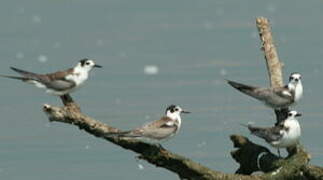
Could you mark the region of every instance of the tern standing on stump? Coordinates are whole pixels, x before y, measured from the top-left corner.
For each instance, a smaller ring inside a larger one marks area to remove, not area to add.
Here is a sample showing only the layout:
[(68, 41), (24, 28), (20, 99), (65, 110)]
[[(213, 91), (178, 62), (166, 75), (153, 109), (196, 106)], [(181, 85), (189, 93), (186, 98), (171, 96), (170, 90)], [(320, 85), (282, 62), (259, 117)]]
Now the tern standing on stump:
[(109, 137), (117, 136), (118, 137), (133, 138), (137, 138), (154, 142), (157, 142), (163, 140), (167, 140), (176, 134), (179, 130), (181, 126), (181, 113), (190, 113), (187, 111), (185, 111), (180, 107), (176, 105), (170, 105), (166, 110), (166, 115), (161, 118), (161, 119), (145, 124), (142, 126), (133, 130), (121, 132), (111, 133), (107, 133), (106, 136)]
[(260, 127), (256, 127), (249, 124), (247, 126), (251, 133), (252, 134), (261, 138), (262, 138), (268, 143), (274, 147), (278, 149), (278, 153), (280, 157), (280, 153), (279, 148), (286, 148), (295, 146), (298, 144), (300, 136), (301, 136), (301, 128), (299, 123), (297, 119), (295, 118), (301, 116), (301, 114), (295, 111), (289, 111), (287, 119), (283, 120), (279, 125), (272, 127), (264, 128)]
[(280, 110), (281, 109), (285, 109), (296, 104), (302, 97), (303, 95), (303, 88), (301, 80), (301, 74), (297, 73), (292, 73), (289, 78), (289, 82), (286, 86), (278, 88), (265, 88), (252, 86), (228, 80), (228, 83), (233, 87), (243, 93), (261, 101), (262, 102), (266, 105), (274, 109)]
[(17, 76), (1, 75), (0, 76), (8, 78), (16, 79), (21, 80), (25, 82), (33, 84), (37, 87), (46, 89), (46, 92), (52, 95), (61, 96), (65, 95), (74, 91), (80, 87), (87, 80), (89, 76), (89, 72), (94, 68), (101, 68), (102, 66), (95, 64), (94, 60), (87, 59), (83, 59), (73, 68), (71, 68), (64, 71), (58, 71), (54, 73), (46, 74), (39, 74), (31, 72), (12, 67), (10, 68), (21, 75), (21, 77)]

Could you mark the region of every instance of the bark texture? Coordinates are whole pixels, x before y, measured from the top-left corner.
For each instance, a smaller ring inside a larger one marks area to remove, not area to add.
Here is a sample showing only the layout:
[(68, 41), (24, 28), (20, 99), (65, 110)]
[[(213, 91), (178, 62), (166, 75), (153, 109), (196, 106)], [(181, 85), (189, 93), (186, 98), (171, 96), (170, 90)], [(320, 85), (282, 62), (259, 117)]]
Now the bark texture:
[(260, 17), (256, 19), (256, 25), (258, 29), (259, 34), (262, 45), (261, 49), (263, 50), (266, 62), (268, 73), (268, 74), (270, 81), (270, 86), (274, 88), (281, 87), (284, 85), (282, 75), (282, 66), (283, 66), (280, 60), (279, 59), (278, 55), (272, 36), (269, 20), (263, 17)]

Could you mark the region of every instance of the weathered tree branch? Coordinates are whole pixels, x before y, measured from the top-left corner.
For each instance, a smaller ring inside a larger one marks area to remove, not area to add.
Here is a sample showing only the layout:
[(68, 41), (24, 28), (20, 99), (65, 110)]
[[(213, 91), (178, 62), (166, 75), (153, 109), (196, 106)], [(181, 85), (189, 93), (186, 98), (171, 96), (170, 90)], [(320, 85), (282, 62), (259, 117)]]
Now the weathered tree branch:
[[(159, 145), (151, 144), (136, 140), (118, 138), (106, 137), (105, 134), (111, 132), (118, 132), (120, 130), (93, 119), (81, 113), (79, 107), (68, 94), (66, 98), (62, 98), (64, 106), (63, 107), (59, 107), (48, 105), (44, 105), (43, 110), (47, 115), (51, 122), (60, 122), (74, 125), (97, 137), (103, 138), (126, 149), (133, 151), (139, 154), (139, 158), (145, 160), (154, 165), (165, 168), (177, 174), (182, 179), (220, 180), (225, 179), (232, 180), (236, 179), (247, 180), (252, 180), (278, 178), (299, 178), (303, 175), (298, 172), (302, 167), (307, 175), (313, 177), (318, 177), (323, 170), (317, 167), (305, 168), (309, 160), (307, 153), (303, 150), (286, 160), (282, 160), (272, 153), (266, 148), (253, 143), (243, 136), (233, 135), (231, 137), (234, 147), (239, 149), (231, 152), (232, 157), (241, 165), (237, 172), (240, 173), (249, 175), (254, 172), (258, 171), (269, 172), (265, 174), (256, 176), (256, 175), (247, 176), (241, 175), (228, 174), (212, 170), (182, 156), (173, 153), (165, 149)], [(278, 168), (280, 169), (278, 171), (270, 172)]]
[[(115, 144), (125, 149), (133, 151), (139, 154), (139, 158), (157, 166), (167, 169), (177, 174), (182, 179), (197, 180), (233, 180), (237, 179), (246, 180), (254, 180), (269, 179), (273, 177), (296, 177), (294, 173), (288, 173), (292, 171), (308, 162), (308, 159), (304, 159), (305, 156), (299, 155), (300, 153), (292, 157), (294, 160), (282, 160), (272, 153), (266, 148), (253, 143), (244, 137), (235, 135), (230, 137), (235, 147), (240, 149), (231, 152), (231, 153), (235, 160), (241, 164), (240, 172), (248, 171), (249, 176), (223, 173), (218, 171), (212, 170), (189, 159), (171, 152), (159, 145), (151, 144), (136, 140), (111, 137), (106, 137), (105, 134), (112, 132), (118, 132), (120, 130), (93, 119), (81, 113), (77, 105), (68, 94), (69, 103), (65, 102), (66, 98), (62, 98), (64, 104), (68, 104), (62, 107), (58, 107), (45, 104), (42, 109), (47, 115), (51, 122), (60, 122), (74, 125), (97, 137), (103, 138), (110, 142)], [(269, 173), (262, 175), (249, 175), (253, 172), (258, 171), (270, 172), (278, 167), (285, 167), (281, 171), (274, 173)], [(297, 159), (297, 166), (295, 166), (296, 162)], [(262, 157), (258, 159), (259, 155)], [(293, 169), (290, 167), (296, 167)]]
[(256, 19), (256, 26), (257, 26), (261, 42), (262, 42), (262, 46), (261, 48), (264, 52), (268, 73), (268, 74), (270, 81), (270, 86), (274, 88), (281, 87), (285, 84), (283, 84), (282, 68), (282, 64), (279, 60), (277, 51), (273, 41), (269, 20), (263, 17), (260, 17)]
[(165, 168), (173, 172), (178, 174), (181, 179), (193, 179), (191, 180), (199, 179), (203, 180), (226, 179), (233, 179), (238, 178), (248, 180), (251, 178), (247, 176), (228, 174), (212, 170), (197, 163), (189, 159), (179, 155), (173, 153), (165, 149), (159, 145), (151, 144), (136, 140), (113, 137), (108, 137), (104, 135), (108, 133), (121, 131), (119, 129), (115, 128), (103, 123), (93, 119), (81, 113), (79, 107), (72, 99), (69, 95), (65, 95), (66, 97), (61, 98), (65, 106), (61, 107), (58, 107), (45, 104), (43, 107), (43, 110), (46, 114), (51, 122), (59, 122), (63, 123), (72, 124), (76, 126), (97, 137), (103, 138), (110, 142), (120, 146), (124, 148), (135, 152), (139, 154), (139, 158), (145, 160), (154, 165)]

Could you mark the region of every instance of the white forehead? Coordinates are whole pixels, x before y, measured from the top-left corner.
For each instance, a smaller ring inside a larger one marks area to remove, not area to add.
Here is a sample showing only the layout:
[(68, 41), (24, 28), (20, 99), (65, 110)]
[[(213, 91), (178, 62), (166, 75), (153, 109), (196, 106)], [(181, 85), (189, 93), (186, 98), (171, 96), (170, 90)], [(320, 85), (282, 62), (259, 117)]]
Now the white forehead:
[(88, 59), (90, 60), (85, 61), (87, 62), (91, 62), (89, 63), (94, 64), (94, 60)]
[(297, 73), (293, 73), (293, 75), (292, 73), (290, 77), (294, 78), (295, 80), (296, 78), (299, 79), (301, 78), (301, 74)]
[(297, 111), (291, 111), (288, 113), (294, 116), (297, 114)]

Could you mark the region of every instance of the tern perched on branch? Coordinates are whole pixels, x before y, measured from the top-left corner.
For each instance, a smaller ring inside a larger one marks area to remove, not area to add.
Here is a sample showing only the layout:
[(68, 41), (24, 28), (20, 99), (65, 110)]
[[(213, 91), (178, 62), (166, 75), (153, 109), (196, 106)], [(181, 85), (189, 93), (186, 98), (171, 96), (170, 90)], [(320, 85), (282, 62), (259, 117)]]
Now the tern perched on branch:
[(138, 128), (128, 131), (119, 132), (113, 133), (107, 133), (106, 136), (109, 137), (115, 136), (119, 137), (132, 138), (136, 138), (150, 141), (155, 142), (163, 140), (167, 140), (176, 134), (179, 130), (181, 126), (181, 113), (191, 113), (187, 111), (185, 111), (179, 106), (175, 105), (171, 105), (167, 107), (165, 115), (161, 119), (150, 122)]
[(301, 128), (299, 123), (297, 119), (295, 118), (301, 116), (301, 114), (295, 111), (289, 111), (287, 119), (283, 120), (279, 125), (272, 127), (268, 127), (266, 128), (253, 126), (249, 124), (247, 126), (251, 133), (252, 134), (261, 138), (274, 147), (278, 149), (279, 157), (280, 155), (279, 148), (286, 148), (296, 146), (299, 141), (299, 139), (301, 135)]
[(94, 68), (101, 68), (102, 66), (95, 64), (94, 60), (86, 59), (81, 59), (75, 67), (68, 69), (64, 71), (58, 71), (53, 73), (45, 74), (39, 74), (22, 70), (17, 68), (11, 67), (12, 70), (20, 74), (21, 76), (0, 75), (2, 77), (14, 79), (21, 80), (25, 82), (33, 84), (37, 87), (46, 89), (46, 92), (53, 95), (62, 96), (69, 93), (74, 91), (80, 87), (89, 77), (89, 72)]
[(261, 101), (262, 102), (266, 105), (274, 109), (285, 109), (296, 104), (302, 97), (303, 95), (303, 88), (301, 80), (301, 74), (297, 73), (292, 73), (289, 78), (289, 81), (287, 85), (283, 87), (277, 88), (265, 88), (247, 85), (240, 83), (228, 80), (228, 83), (233, 87), (243, 93)]

